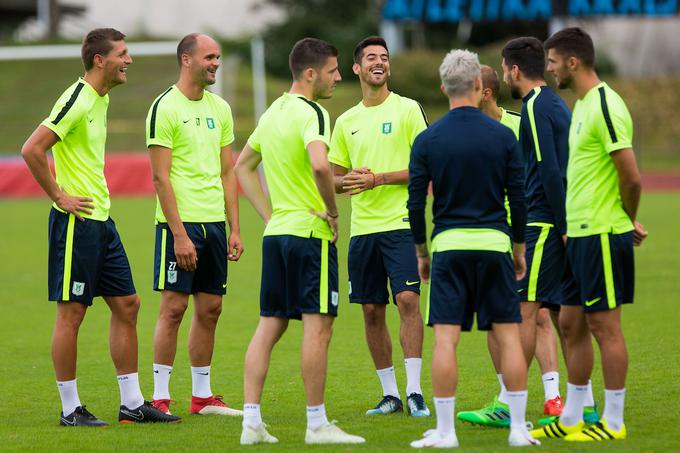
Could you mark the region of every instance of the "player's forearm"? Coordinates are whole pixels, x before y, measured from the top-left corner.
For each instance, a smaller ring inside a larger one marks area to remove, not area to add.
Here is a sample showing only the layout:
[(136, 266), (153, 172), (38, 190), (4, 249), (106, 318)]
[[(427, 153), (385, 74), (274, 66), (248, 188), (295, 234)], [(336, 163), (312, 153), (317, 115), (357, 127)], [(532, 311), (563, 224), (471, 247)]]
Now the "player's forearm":
[(323, 200), (326, 207), (326, 211), (333, 216), (338, 215), (337, 207), (335, 201), (335, 194), (333, 176), (330, 171), (330, 167), (326, 167), (313, 170), (316, 185)]
[(416, 252), (417, 257), (421, 257), (420, 258), (429, 256), (429, 254), (428, 247), (426, 242), (422, 242), (424, 243), (415, 244)]
[(392, 172), (378, 173), (375, 174), (375, 183), (374, 187), (382, 185), (404, 185), (408, 184), (409, 180), (409, 169), (397, 171)]
[(240, 232), (239, 208), (238, 201), (238, 188), (235, 175), (232, 170), (222, 176), (222, 184), (224, 192), (225, 207), (226, 219), (229, 226), (230, 232)]
[(187, 235), (186, 230), (182, 222), (177, 206), (175, 194), (169, 179), (158, 178), (154, 177), (154, 184), (160, 205), (167, 222), (170, 230), (175, 237), (183, 235)]
[(30, 147), (24, 146), (21, 152), (23, 158), (36, 181), (49, 197), (52, 201), (57, 202), (62, 192), (52, 174), (46, 154), (46, 151)]
[(267, 197), (262, 188), (260, 177), (257, 169), (237, 168), (236, 169), (236, 174), (240, 183), (243, 193), (250, 202), (266, 224), (272, 216), (272, 210)]
[(641, 193), (641, 183), (639, 179), (620, 179), (619, 188), (624, 209), (632, 221), (635, 221), (639, 204)]

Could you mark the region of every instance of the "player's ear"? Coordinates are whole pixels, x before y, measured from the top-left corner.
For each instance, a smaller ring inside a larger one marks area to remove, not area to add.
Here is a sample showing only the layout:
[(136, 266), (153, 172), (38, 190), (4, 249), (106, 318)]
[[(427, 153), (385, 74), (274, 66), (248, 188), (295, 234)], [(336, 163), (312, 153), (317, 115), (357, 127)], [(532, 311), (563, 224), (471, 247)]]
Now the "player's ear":
[(448, 96), (448, 95), (445, 88), (443, 84), (441, 84), (440, 86), (440, 90), (447, 98)]
[(311, 83), (315, 81), (316, 79), (317, 72), (314, 68), (310, 67), (307, 67), (302, 73), (302, 78), (308, 82)]
[(104, 60), (104, 56), (103, 56), (100, 54), (95, 54), (93, 58), (93, 66), (96, 67), (100, 68), (103, 67)]
[(352, 66), (352, 70), (355, 75), (359, 75), (360, 73), (360, 65), (358, 63), (354, 63)]

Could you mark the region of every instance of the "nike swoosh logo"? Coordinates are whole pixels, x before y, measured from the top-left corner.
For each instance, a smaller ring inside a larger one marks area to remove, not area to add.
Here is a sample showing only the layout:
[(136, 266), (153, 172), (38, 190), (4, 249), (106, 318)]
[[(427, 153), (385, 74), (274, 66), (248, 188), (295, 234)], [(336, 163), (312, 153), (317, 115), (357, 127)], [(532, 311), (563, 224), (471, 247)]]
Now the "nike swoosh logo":
[(517, 291), (519, 294), (519, 292), (523, 292), (525, 290), (523, 288), (519, 288)]
[(122, 410), (123, 413), (138, 421), (140, 421), (144, 419), (144, 415), (140, 409), (138, 412), (139, 413), (135, 413), (127, 410)]
[(185, 124), (189, 122), (191, 120), (183, 120), (183, 124), (184, 122)]
[(356, 131), (351, 131), (351, 135), (357, 134), (356, 133), (360, 130), (354, 130)]
[(596, 303), (601, 300), (601, 297), (598, 297), (598, 298), (590, 300), (585, 302), (585, 306), (589, 307), (590, 306), (594, 305)]
[(76, 422), (75, 419), (71, 422), (66, 419), (62, 417), (61, 420), (64, 423), (68, 425), (75, 426)]
[(154, 370), (154, 373), (158, 374), (159, 372), (159, 370)]
[(227, 286), (226, 282), (225, 284), (222, 285), (223, 288), (226, 288)]
[(404, 283), (408, 286), (411, 286), (419, 283), (419, 279), (418, 281), (407, 281)]
[(207, 376), (208, 374), (209, 376), (209, 372), (202, 373), (200, 372), (196, 374)]
[(556, 379), (554, 378), (548, 378), (550, 379), (545, 379), (545, 381), (553, 381)]
[(89, 119), (89, 123), (92, 123), (93, 119)]

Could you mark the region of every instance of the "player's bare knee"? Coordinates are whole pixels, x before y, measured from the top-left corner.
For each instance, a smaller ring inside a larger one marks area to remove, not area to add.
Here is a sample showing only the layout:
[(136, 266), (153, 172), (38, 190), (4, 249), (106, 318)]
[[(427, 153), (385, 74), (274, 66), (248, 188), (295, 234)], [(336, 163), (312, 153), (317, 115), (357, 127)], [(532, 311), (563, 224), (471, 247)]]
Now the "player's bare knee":
[(420, 316), (419, 298), (418, 294), (414, 293), (410, 291), (406, 291), (396, 295), (396, 300), (399, 311), (401, 318), (407, 319), (416, 317)]
[(76, 302), (59, 302), (57, 309), (56, 325), (60, 329), (65, 329), (77, 332), (86, 314), (87, 306)]
[(171, 304), (161, 304), (160, 321), (161, 321), (167, 324), (174, 325), (179, 325), (183, 318), (185, 312), (187, 308), (187, 304), (179, 303), (175, 303)]
[(362, 307), (364, 318), (366, 325), (373, 326), (379, 326), (385, 324), (385, 306), (376, 304), (363, 304)]

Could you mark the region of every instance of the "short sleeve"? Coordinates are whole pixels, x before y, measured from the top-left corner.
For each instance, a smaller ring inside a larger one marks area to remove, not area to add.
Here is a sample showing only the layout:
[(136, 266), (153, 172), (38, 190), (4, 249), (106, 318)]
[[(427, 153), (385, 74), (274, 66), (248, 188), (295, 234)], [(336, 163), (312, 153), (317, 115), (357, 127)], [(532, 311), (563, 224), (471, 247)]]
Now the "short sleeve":
[(260, 133), (261, 126), (264, 116), (263, 116), (253, 132), (252, 132), (247, 141), (248, 145), (255, 151), (259, 153), (261, 152), (261, 148)]
[(51, 130), (62, 140), (67, 136), (69, 132), (79, 124), (87, 113), (86, 103), (81, 100), (79, 103), (79, 95), (84, 85), (80, 83), (72, 90), (67, 90), (56, 102), (50, 114), (41, 124)]
[(632, 148), (633, 130), (633, 124), (631, 116), (623, 100), (617, 95), (608, 90), (601, 89), (600, 94), (601, 98), (602, 114), (604, 118), (604, 124), (601, 126), (600, 133), (601, 140), (603, 141), (605, 150), (609, 153), (626, 148)]
[(175, 127), (171, 110), (163, 107), (162, 98), (158, 98), (154, 103), (148, 113), (146, 124), (146, 143), (147, 147), (155, 145), (172, 149), (174, 141), (174, 131)]
[(302, 135), (305, 148), (311, 143), (315, 141), (322, 141), (328, 148), (330, 144), (330, 123), (329, 116), (326, 110), (322, 108), (317, 104), (313, 102), (305, 100), (313, 109), (309, 109), (309, 113), (304, 118), (302, 126)]
[(424, 130), (428, 127), (428, 121), (423, 108), (417, 101), (412, 101), (407, 120), (407, 132), (409, 141), (409, 145), (413, 145), (416, 137)]
[(331, 138), (330, 150), (328, 156), (328, 160), (332, 163), (343, 167), (347, 169), (351, 169), (351, 163), (345, 139), (344, 127), (342, 121), (337, 120)]
[(222, 135), (221, 139), (220, 146), (223, 147), (227, 146), (233, 143), (235, 139), (234, 132), (234, 126), (233, 117), (231, 109), (229, 105), (225, 100), (221, 104), (222, 108), (220, 113), (222, 122)]

